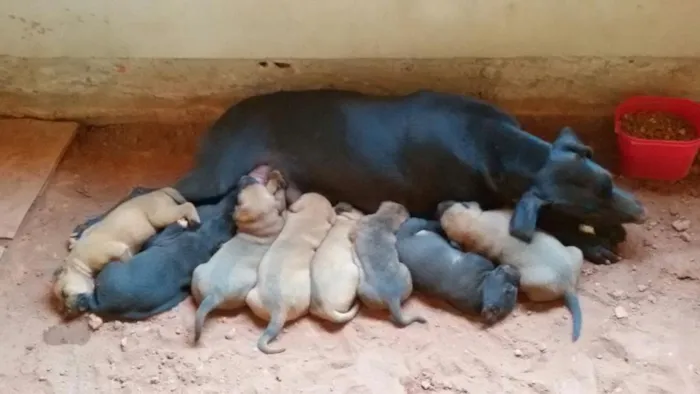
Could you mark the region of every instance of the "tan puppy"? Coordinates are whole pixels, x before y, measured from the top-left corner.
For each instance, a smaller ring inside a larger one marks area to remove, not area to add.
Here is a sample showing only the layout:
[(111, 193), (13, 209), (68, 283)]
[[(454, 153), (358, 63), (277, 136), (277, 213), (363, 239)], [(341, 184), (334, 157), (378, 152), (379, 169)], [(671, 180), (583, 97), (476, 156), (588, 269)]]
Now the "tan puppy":
[(322, 195), (315, 193), (305, 193), (289, 208), (285, 224), (281, 232), (261, 261), (258, 272), (258, 282), (248, 294), (246, 302), (256, 316), (270, 322), (258, 342), (258, 349), (267, 354), (283, 352), (284, 348), (274, 349), (269, 347), (269, 342), (276, 338), (286, 322), (297, 319), (308, 312), (310, 301), (310, 267), (314, 254), (333, 225), (336, 215), (330, 202)]
[(358, 313), (360, 305), (355, 302), (359, 280), (359, 269), (353, 260), (352, 244), (349, 238), (349, 234), (363, 215), (360, 211), (345, 203), (340, 203), (334, 208), (337, 215), (335, 223), (317, 250), (311, 263), (311, 299), (309, 312), (313, 315), (326, 320), (337, 323), (344, 323), (352, 319)]
[(360, 283), (357, 290), (358, 296), (363, 303), (373, 309), (388, 308), (396, 325), (404, 327), (415, 322), (426, 323), (425, 319), (419, 316), (409, 317), (402, 316), (401, 303), (409, 297), (413, 289), (412, 279), (408, 268), (399, 261), (396, 245), (397, 241), (396, 233), (404, 221), (409, 218), (409, 213), (403, 205), (390, 201), (386, 201), (381, 203), (376, 213), (362, 217), (355, 228), (350, 234), (350, 238), (354, 245), (354, 257), (357, 264), (360, 268)]
[(199, 305), (195, 320), (195, 343), (199, 341), (206, 315), (214, 309), (234, 310), (244, 305), (247, 294), (257, 281), (257, 273), (260, 262), (284, 226), (285, 203), (284, 182), (279, 172), (272, 171), (265, 186), (250, 175), (243, 176), (238, 184), (239, 192), (237, 205), (233, 214), (237, 229), (236, 235), (219, 249), (207, 263), (200, 265), (194, 270), (191, 286), (192, 295)]
[(55, 272), (53, 291), (62, 304), (65, 313), (71, 314), (75, 312), (75, 300), (78, 294), (91, 292), (94, 288), (93, 276), (99, 272), (110, 261), (120, 260), (126, 262), (141, 249), (142, 245), (160, 229), (177, 222), (184, 226), (198, 226), (201, 221), (194, 205), (186, 201), (175, 189), (167, 187), (135, 197), (122, 203), (106, 215), (103, 219), (87, 228), (79, 239), (75, 241), (61, 268)]
[(576, 290), (584, 255), (579, 248), (571, 246), (567, 247), (554, 237), (541, 231), (536, 231), (530, 243), (523, 242), (509, 234), (509, 225), (513, 210), (495, 210), (483, 211), (477, 202), (458, 203), (451, 200), (438, 204), (441, 225), (449, 238), (457, 243), (466, 251), (478, 253), (501, 264), (508, 264), (517, 267), (521, 273), (520, 286), (530, 300), (537, 302), (552, 301), (563, 296), (573, 318), (573, 341), (578, 340), (581, 328), (581, 311)]

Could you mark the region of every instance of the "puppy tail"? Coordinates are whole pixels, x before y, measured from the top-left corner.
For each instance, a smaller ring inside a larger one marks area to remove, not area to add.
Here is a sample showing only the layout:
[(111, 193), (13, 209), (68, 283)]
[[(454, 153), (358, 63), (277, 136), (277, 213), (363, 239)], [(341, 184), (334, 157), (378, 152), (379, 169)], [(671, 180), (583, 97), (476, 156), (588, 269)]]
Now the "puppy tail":
[(287, 349), (281, 348), (269, 348), (269, 342), (273, 340), (278, 336), (286, 321), (286, 310), (282, 310), (275, 313), (272, 312), (270, 322), (258, 340), (257, 346), (259, 350), (266, 354), (274, 354), (283, 352)]
[(194, 340), (195, 344), (199, 342), (201, 335), (204, 323), (206, 317), (220, 302), (220, 298), (216, 295), (212, 294), (205, 297), (200, 304), (196, 312), (195, 319), (195, 323), (194, 332), (195, 330)]
[(361, 305), (357, 302), (355, 302), (348, 311), (344, 312), (340, 312), (335, 310), (328, 311), (328, 316), (336, 323), (345, 323), (349, 321), (355, 317), (359, 311)]
[(426, 319), (420, 316), (407, 317), (402, 314), (401, 307), (401, 302), (399, 297), (392, 297), (388, 303), (389, 310), (392, 317), (395, 323), (401, 327), (405, 327), (413, 323), (417, 322), (421, 323), (425, 323), (428, 321)]
[(568, 308), (572, 315), (573, 327), (573, 335), (572, 337), (574, 342), (577, 341), (580, 336), (582, 323), (582, 314), (579, 299), (576, 293), (572, 290), (569, 290), (564, 293), (564, 299), (566, 307)]

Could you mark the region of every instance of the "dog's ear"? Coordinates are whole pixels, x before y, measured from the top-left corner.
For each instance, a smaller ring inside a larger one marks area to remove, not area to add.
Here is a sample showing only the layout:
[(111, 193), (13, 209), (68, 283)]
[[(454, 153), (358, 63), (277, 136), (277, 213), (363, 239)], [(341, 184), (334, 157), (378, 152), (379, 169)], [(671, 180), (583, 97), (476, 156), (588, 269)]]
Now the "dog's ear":
[(254, 185), (259, 183), (256, 178), (253, 177), (249, 175), (243, 175), (239, 180), (237, 183), (238, 190), (239, 192), (250, 186)]
[(553, 150), (565, 151), (574, 153), (583, 158), (592, 159), (593, 151), (590, 146), (584, 144), (576, 135), (572, 128), (568, 127), (563, 127), (560, 131), (559, 135), (553, 143)]
[(288, 186), (288, 184), (286, 180), (280, 171), (275, 169), (275, 170), (270, 171), (269, 175), (268, 176), (268, 182), (272, 181), (277, 183), (277, 186), (282, 189), (286, 189)]
[(533, 188), (525, 193), (518, 202), (515, 207), (509, 226), (509, 233), (516, 238), (529, 243), (532, 239), (536, 230), (538, 217), (540, 209), (548, 203), (537, 195), (537, 191)]
[(456, 201), (450, 200), (439, 202), (436, 208), (436, 219), (439, 220), (447, 210), (457, 203)]

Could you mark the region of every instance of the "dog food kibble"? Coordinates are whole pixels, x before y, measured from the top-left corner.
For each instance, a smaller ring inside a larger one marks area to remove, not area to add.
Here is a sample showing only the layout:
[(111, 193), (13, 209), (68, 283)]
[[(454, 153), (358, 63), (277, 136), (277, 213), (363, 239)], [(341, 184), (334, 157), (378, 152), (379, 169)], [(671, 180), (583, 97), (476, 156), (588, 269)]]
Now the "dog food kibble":
[(688, 141), (697, 138), (697, 131), (693, 125), (683, 118), (673, 114), (656, 111), (643, 111), (632, 113), (624, 114), (621, 119), (621, 126), (624, 131), (634, 137), (646, 139), (678, 141)]

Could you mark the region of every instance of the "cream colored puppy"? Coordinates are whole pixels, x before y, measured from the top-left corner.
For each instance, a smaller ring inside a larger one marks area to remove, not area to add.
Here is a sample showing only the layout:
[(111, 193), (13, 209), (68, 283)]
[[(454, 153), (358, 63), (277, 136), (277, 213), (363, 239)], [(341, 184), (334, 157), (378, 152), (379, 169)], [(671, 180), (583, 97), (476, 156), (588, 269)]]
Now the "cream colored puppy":
[(349, 238), (349, 234), (363, 215), (360, 211), (345, 203), (338, 203), (334, 209), (337, 215), (335, 223), (317, 250), (311, 263), (311, 294), (310, 313), (322, 319), (337, 323), (344, 323), (355, 317), (359, 310), (360, 304), (355, 302), (359, 280), (359, 269), (353, 260), (353, 245)]
[(261, 261), (258, 272), (258, 282), (248, 294), (246, 302), (256, 316), (270, 322), (258, 342), (258, 349), (267, 354), (283, 352), (283, 348), (274, 349), (269, 347), (269, 342), (277, 337), (286, 322), (294, 320), (308, 313), (310, 301), (310, 266), (315, 253), (334, 223), (336, 215), (330, 202), (322, 195), (315, 193), (305, 193), (289, 208), (285, 224), (281, 232)]
[(234, 310), (244, 305), (247, 294), (257, 282), (257, 273), (260, 262), (284, 226), (285, 208), (284, 182), (279, 172), (272, 171), (265, 186), (252, 176), (243, 176), (238, 184), (239, 190), (238, 203), (233, 214), (237, 230), (235, 236), (221, 247), (207, 263), (200, 265), (194, 270), (191, 286), (192, 295), (199, 305), (195, 319), (195, 344), (199, 341), (206, 315), (214, 309)]
[(523, 291), (532, 301), (539, 302), (553, 301), (563, 296), (567, 307), (572, 314), (573, 326), (573, 341), (579, 339), (581, 328), (581, 311), (576, 289), (583, 261), (583, 255), (579, 247), (565, 246), (553, 236), (541, 231), (536, 231), (531, 241), (526, 243), (509, 234), (509, 225), (513, 210), (495, 210), (483, 211), (477, 202), (464, 202), (446, 201), (437, 205), (441, 224), (448, 238), (459, 244), (463, 250), (478, 253), (501, 264), (508, 264), (517, 267), (521, 273), (520, 286)]
[(175, 189), (167, 187), (132, 198), (124, 202), (115, 208), (102, 219), (85, 230), (79, 239), (74, 242), (71, 249), (62, 266), (54, 274), (53, 292), (61, 302), (64, 312), (70, 314), (76, 312), (75, 301), (78, 294), (92, 292), (94, 288), (93, 277), (109, 262), (119, 260), (126, 263), (134, 254), (139, 252), (143, 244), (161, 229), (176, 222), (185, 227), (189, 225), (195, 227), (200, 224), (200, 219), (194, 204), (185, 201), (184, 197)]

